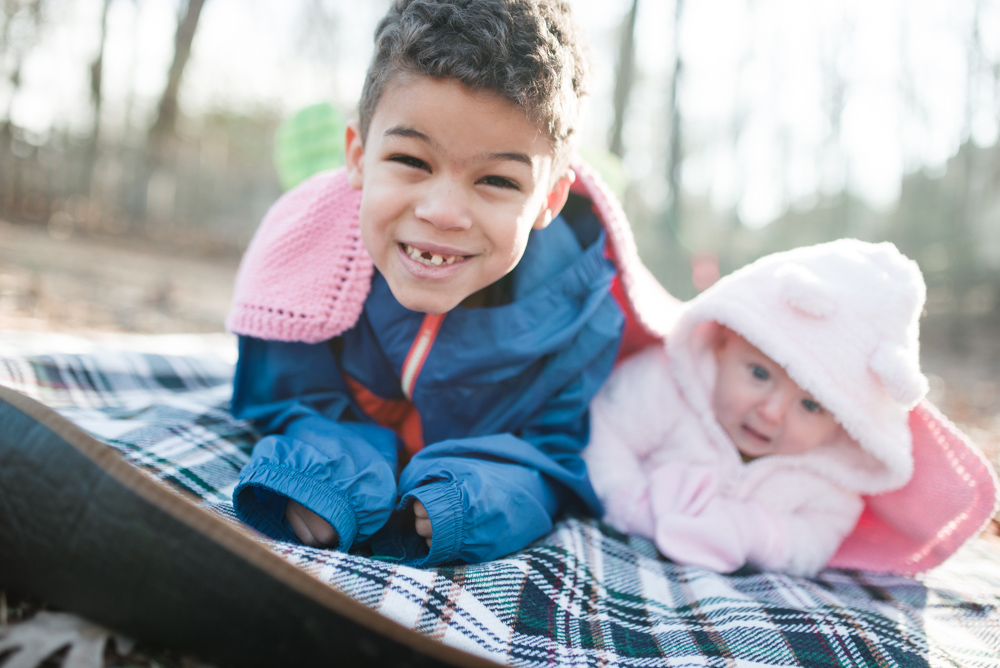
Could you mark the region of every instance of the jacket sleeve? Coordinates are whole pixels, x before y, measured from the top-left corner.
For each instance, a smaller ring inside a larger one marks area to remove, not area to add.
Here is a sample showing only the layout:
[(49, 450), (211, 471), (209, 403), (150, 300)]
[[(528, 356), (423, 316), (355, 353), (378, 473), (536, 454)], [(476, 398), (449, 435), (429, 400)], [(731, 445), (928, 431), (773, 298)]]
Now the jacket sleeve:
[(825, 567), (847, 535), (853, 530), (864, 508), (864, 501), (859, 494), (849, 491), (814, 473), (801, 470), (783, 470), (770, 477), (754, 495), (764, 510), (776, 517), (780, 528), (779, 539), (767, 545), (762, 543), (756, 545), (748, 560), (752, 564), (761, 568), (806, 576), (812, 575)]
[[(411, 459), (400, 476), (398, 511), (371, 543), (376, 554), (418, 566), (462, 562), (473, 563), (497, 558), (522, 548), (552, 530), (554, 516), (570, 502), (581, 502), (590, 512), (599, 513), (601, 506), (591, 486), (581, 454), (589, 433), (589, 402), (609, 373), (617, 352), (621, 321), (620, 311), (612, 304), (615, 314), (605, 313), (595, 320), (594, 340), (580, 347), (588, 356), (578, 350), (567, 353), (577, 371), (516, 433), (502, 433), (442, 441), (426, 446)], [(412, 530), (412, 515), (405, 510), (417, 499), (427, 508), (433, 531), (433, 543), (429, 552), (423, 540)]]
[(296, 541), (294, 533), (283, 517), (287, 500), (292, 498), (327, 520), (338, 532), (342, 549), (349, 549), (354, 542), (371, 536), (389, 517), (396, 495), (395, 477), (397, 445), (394, 432), (356, 419), (348, 390), (333, 355), (326, 344), (287, 343), (240, 337), (232, 410), (237, 418), (250, 420), (266, 436), (255, 445), (250, 460), (241, 472), (232, 500), (238, 518), (274, 539)]
[(676, 388), (672, 383), (666, 354), (661, 346), (653, 346), (634, 355), (619, 365), (591, 404), (591, 434), (584, 456), (594, 488), (604, 507), (604, 520), (619, 531), (636, 534), (652, 539), (654, 531), (649, 490), (649, 454), (668, 446), (680, 403)]
[(766, 486), (775, 493), (768, 498), (734, 498), (722, 494), (714, 471), (708, 466), (678, 463), (659, 468), (650, 475), (656, 546), (663, 554), (678, 562), (724, 573), (733, 571), (748, 563), (769, 570), (805, 576), (813, 575), (826, 564), (860, 515), (862, 504), (860, 497), (843, 490), (822, 478), (802, 470), (782, 472), (768, 479)]

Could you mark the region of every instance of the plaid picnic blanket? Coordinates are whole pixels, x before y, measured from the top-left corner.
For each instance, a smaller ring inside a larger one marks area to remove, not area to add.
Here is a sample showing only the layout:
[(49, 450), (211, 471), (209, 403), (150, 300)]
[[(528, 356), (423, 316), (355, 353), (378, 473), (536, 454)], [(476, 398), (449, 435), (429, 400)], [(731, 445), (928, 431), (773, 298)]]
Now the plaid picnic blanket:
[[(454, 647), (514, 666), (881, 666), (1000, 667), (1000, 549), (976, 539), (942, 566), (916, 579), (828, 569), (812, 580), (746, 569), (725, 576), (669, 562), (647, 540), (625, 536), (593, 518), (565, 517), (549, 535), (523, 551), (490, 563), (421, 570), (354, 555), (257, 538), (287, 561), (399, 623)], [(207, 352), (166, 355), (162, 345), (148, 346), (153, 352), (56, 341), (29, 346), (0, 337), (0, 383), (47, 404), (171, 488), (195, 495), (204, 507), (235, 524), (229, 493), (257, 437), (248, 424), (235, 420), (228, 411), (232, 362)]]

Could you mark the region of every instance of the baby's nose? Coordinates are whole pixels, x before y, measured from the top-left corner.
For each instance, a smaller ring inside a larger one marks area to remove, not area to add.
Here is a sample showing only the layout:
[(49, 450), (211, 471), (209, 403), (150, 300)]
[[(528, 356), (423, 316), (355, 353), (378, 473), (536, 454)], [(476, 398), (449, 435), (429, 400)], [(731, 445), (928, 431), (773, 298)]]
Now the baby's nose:
[(783, 422), (787, 413), (791, 406), (793, 398), (790, 393), (779, 391), (771, 391), (759, 404), (758, 409), (761, 416), (772, 424), (779, 424)]

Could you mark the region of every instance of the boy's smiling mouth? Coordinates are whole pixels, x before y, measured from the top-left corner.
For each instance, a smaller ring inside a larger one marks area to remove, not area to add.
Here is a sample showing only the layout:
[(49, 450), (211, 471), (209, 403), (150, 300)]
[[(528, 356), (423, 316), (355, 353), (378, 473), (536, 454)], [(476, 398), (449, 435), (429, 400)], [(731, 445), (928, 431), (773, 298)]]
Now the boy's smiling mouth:
[(427, 266), (435, 267), (452, 265), (457, 262), (464, 260), (470, 256), (462, 255), (438, 253), (420, 249), (405, 243), (399, 243), (400, 247), (405, 254), (411, 259)]

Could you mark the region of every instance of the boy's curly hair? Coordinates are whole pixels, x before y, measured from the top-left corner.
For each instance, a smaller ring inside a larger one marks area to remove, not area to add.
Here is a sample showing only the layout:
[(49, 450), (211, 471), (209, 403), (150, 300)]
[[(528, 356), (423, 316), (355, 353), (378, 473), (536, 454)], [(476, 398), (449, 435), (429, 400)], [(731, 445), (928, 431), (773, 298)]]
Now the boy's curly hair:
[(366, 140), (370, 121), (377, 105), (388, 84), (399, 74), (416, 74), (457, 80), (476, 91), (491, 91), (518, 105), (530, 120), (550, 136), (558, 168), (567, 163), (569, 141), (578, 119), (580, 99), (585, 92), (587, 65), (568, 2), (561, 0), (396, 0), (380, 22), (375, 33), (375, 52), (367, 74), (359, 105), (360, 136)]

